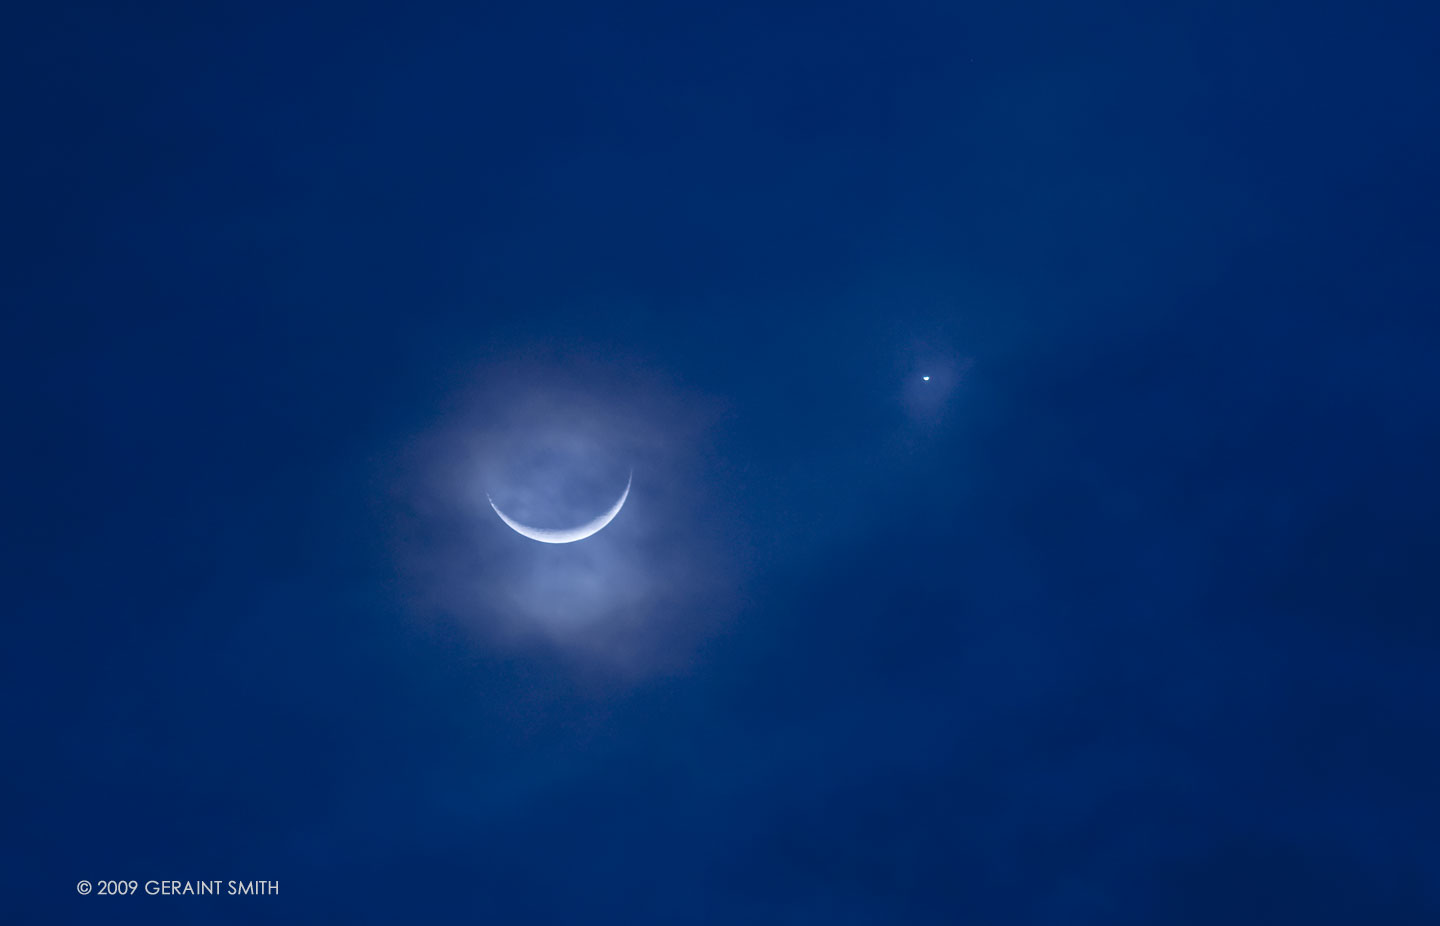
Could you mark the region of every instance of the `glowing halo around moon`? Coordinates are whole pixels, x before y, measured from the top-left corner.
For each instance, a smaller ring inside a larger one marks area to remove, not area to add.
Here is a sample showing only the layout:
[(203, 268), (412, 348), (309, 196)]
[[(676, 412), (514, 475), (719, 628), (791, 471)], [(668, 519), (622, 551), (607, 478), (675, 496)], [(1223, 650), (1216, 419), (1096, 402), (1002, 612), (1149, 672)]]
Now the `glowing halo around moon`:
[(506, 515), (495, 503), (488, 493), (486, 495), (491, 507), (502, 521), (514, 531), (528, 538), (542, 543), (559, 544), (576, 542), (587, 538), (597, 533), (608, 525), (620, 511), (628, 497), (633, 479), (632, 467), (624, 490), (616, 503), (608, 510), (592, 520), (573, 528), (565, 529), (548, 529), (532, 527), (521, 523)]

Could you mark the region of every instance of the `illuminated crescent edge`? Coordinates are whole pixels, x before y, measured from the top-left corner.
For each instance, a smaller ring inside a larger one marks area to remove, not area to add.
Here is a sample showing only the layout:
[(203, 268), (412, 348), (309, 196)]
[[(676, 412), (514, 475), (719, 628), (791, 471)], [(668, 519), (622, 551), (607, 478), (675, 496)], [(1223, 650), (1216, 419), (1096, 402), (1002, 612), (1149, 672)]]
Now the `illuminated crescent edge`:
[(596, 518), (577, 527), (566, 529), (546, 529), (532, 527), (519, 522), (506, 515), (495, 503), (487, 492), (487, 498), (492, 508), (501, 520), (514, 531), (528, 538), (539, 542), (555, 544), (570, 543), (588, 538), (606, 527), (617, 515), (625, 503), (633, 481), (633, 468), (632, 468), (625, 488), (618, 500), (611, 508)]

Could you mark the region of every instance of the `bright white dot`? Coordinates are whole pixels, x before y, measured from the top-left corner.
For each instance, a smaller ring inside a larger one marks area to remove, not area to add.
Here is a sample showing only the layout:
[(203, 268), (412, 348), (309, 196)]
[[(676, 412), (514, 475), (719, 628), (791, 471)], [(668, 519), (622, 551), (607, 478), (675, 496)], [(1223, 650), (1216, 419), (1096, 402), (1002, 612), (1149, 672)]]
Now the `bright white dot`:
[(925, 374), (922, 378), (923, 380), (928, 382), (930, 380), (930, 376), (926, 375)]

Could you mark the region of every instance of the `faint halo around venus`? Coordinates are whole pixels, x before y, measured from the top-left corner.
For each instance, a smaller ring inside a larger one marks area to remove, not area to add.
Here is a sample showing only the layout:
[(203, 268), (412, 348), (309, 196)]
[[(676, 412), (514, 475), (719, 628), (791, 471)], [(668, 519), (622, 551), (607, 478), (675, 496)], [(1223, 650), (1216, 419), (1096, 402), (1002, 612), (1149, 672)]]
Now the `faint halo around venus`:
[(513, 530), (525, 537), (539, 542), (555, 544), (570, 543), (585, 539), (600, 531), (612, 521), (622, 508), (628, 496), (633, 480), (633, 468), (632, 468), (625, 488), (618, 500), (610, 509), (594, 519), (579, 526), (568, 529), (547, 529), (528, 526), (514, 520), (500, 510), (487, 492), (487, 498), (492, 508), (502, 521)]

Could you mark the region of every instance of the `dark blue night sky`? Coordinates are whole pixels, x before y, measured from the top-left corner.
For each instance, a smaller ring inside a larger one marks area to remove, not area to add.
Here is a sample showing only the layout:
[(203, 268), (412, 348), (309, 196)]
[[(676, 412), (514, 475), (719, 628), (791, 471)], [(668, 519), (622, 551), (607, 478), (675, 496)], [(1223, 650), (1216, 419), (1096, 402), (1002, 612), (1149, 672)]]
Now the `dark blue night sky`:
[[(33, 4), (0, 29), (4, 108), (0, 355), (4, 391), (5, 857), (0, 923), (28, 923), (1380, 924), (1440, 923), (1440, 321), (1440, 13), (1422, 4), (1292, 3), (755, 4)], [(610, 527), (576, 544), (538, 544), (505, 528), (485, 495), (548, 527), (582, 522), (611, 505), (633, 467), (633, 490)], [(145, 881), (279, 881), (278, 896), (147, 896)], [(139, 896), (79, 895), (79, 880), (137, 880)]]

